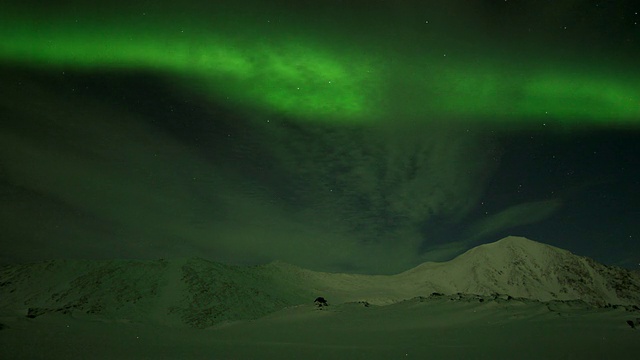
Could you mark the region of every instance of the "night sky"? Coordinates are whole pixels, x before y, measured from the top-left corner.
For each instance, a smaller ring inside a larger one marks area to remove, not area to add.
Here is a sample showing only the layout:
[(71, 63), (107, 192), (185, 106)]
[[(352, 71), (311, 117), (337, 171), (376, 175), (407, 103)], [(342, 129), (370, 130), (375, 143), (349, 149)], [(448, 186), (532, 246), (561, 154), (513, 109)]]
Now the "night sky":
[(280, 260), (316, 270), (395, 274), (425, 261), (446, 261), (472, 247), (514, 234), (560, 247), (606, 264), (640, 269), (640, 8), (638, 1), (547, 0), (359, 1), (257, 0), (164, 2), (104, 1), (2, 2), (0, 19), (0, 262), (19, 262), (58, 258), (83, 259), (200, 257), (232, 264), (255, 264)]

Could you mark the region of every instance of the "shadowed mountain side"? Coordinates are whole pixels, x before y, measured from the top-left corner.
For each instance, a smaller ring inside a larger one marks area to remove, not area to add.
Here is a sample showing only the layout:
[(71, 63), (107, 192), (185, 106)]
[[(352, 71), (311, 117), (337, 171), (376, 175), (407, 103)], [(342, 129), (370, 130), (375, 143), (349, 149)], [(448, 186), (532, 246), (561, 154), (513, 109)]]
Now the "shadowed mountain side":
[(122, 260), (106, 261), (71, 261), (57, 260), (38, 263), (0, 266), (0, 314), (21, 314), (33, 318), (48, 313), (61, 313), (111, 322), (150, 322), (201, 328), (228, 321), (258, 318), (293, 305), (311, 304), (317, 296), (324, 296), (330, 305), (358, 301), (376, 305), (385, 305), (437, 292), (447, 294), (463, 293), (484, 295), (503, 294), (542, 301), (579, 299), (594, 305), (603, 306), (607, 304), (640, 305), (640, 276), (626, 270), (604, 266), (590, 259), (574, 255), (567, 251), (522, 238), (510, 237), (494, 243), (476, 247), (450, 261), (441, 263), (426, 263), (400, 274), (389, 276), (321, 273), (278, 262), (257, 266), (231, 266), (207, 261), (199, 258), (149, 261)]
[(198, 258), (186, 259), (147, 261), (122, 260), (114, 261), (50, 261), (39, 263), (0, 267), (0, 311), (13, 313), (18, 312), (31, 317), (54, 312), (83, 316), (88, 315), (107, 321), (151, 321), (175, 325), (185, 324), (195, 327), (204, 327), (227, 320), (250, 319), (257, 318), (288, 306), (306, 302), (314, 294), (303, 289), (300, 283), (303, 279), (287, 270), (272, 266), (236, 267), (211, 262)]

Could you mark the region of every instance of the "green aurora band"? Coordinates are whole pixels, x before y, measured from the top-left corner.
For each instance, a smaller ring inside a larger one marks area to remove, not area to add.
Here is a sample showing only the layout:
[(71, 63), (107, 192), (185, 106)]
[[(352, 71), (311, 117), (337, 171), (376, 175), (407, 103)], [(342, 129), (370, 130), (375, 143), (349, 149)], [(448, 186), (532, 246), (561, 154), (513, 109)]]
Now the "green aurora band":
[(180, 79), (179, 83), (226, 99), (245, 108), (286, 115), (296, 119), (348, 123), (361, 123), (403, 117), (413, 119), (442, 119), (534, 123), (557, 121), (570, 124), (601, 123), (637, 125), (640, 121), (640, 77), (636, 73), (604, 66), (574, 65), (550, 61), (536, 65), (492, 58), (463, 59), (419, 52), (394, 54), (383, 46), (347, 46), (348, 40), (331, 38), (331, 34), (321, 37), (310, 32), (280, 31), (264, 36), (245, 31), (224, 31), (194, 22), (148, 20), (142, 23), (128, 19), (77, 20), (72, 17), (42, 20), (37, 18), (25, 19), (20, 16), (0, 15), (0, 61), (9, 64), (17, 63), (44, 69), (76, 68), (91, 71), (119, 70), (150, 71)]

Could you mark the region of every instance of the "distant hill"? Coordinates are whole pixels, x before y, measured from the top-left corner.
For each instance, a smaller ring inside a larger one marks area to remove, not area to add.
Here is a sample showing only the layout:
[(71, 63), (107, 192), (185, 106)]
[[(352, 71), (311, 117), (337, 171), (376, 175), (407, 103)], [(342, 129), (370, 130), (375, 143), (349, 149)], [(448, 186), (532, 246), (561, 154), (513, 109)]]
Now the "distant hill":
[(172, 325), (204, 328), (221, 322), (257, 318), (290, 306), (312, 303), (317, 296), (323, 296), (332, 304), (354, 301), (365, 301), (372, 304), (388, 304), (433, 293), (452, 294), (460, 293), (485, 295), (502, 294), (542, 301), (557, 300), (582, 300), (593, 305), (604, 306), (609, 304), (640, 305), (640, 275), (627, 270), (605, 266), (587, 258), (574, 255), (567, 251), (519, 237), (509, 237), (496, 242), (476, 247), (450, 261), (441, 263), (426, 263), (400, 274), (388, 276), (323, 273), (311, 271), (281, 262), (258, 266), (229, 266), (198, 258), (148, 261), (123, 260), (103, 261), (77, 261), (55, 260), (30, 264), (7, 265), (0, 267), (0, 314), (21, 314), (34, 318), (49, 313), (63, 313), (105, 321), (140, 322), (155, 322)]

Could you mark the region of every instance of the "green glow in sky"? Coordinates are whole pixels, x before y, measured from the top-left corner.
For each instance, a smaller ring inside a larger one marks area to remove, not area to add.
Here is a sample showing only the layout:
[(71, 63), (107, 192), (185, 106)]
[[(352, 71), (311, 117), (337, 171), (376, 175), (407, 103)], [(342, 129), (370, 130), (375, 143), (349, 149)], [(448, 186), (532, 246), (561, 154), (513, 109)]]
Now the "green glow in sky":
[(256, 33), (220, 31), (211, 26), (201, 27), (194, 23), (152, 20), (140, 23), (129, 19), (91, 21), (68, 17), (40, 20), (0, 14), (0, 61), (23, 63), (42, 68), (123, 69), (152, 71), (182, 79), (187, 87), (197, 78), (198, 88), (220, 99), (226, 98), (246, 108), (278, 113), (299, 119), (359, 123), (403, 117), (430, 119), (448, 118), (505, 121), (560, 121), (570, 123), (639, 123), (640, 116), (640, 77), (623, 69), (616, 71), (588, 64), (577, 70), (549, 59), (545, 63), (515, 64), (507, 59), (468, 59), (440, 54), (425, 55), (425, 49), (420, 52), (389, 50), (383, 44), (376, 48), (329, 37), (336, 35), (297, 31), (284, 28), (262, 36)]

